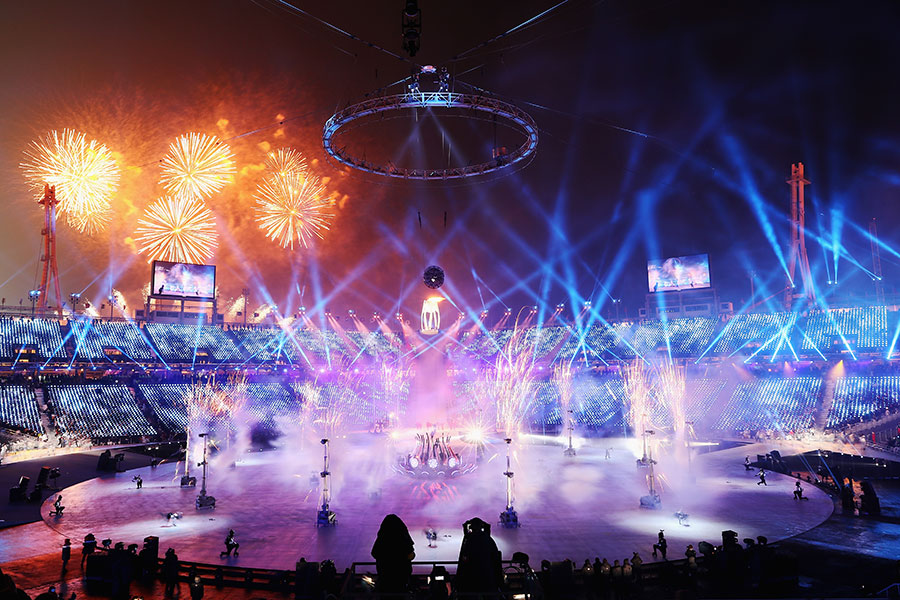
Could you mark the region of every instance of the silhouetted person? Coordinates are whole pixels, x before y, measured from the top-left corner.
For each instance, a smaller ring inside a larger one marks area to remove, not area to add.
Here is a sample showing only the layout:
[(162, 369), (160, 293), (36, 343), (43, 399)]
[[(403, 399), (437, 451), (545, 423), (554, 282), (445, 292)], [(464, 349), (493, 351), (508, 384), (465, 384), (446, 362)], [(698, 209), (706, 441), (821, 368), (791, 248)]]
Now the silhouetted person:
[(162, 567), (162, 573), (165, 584), (165, 596), (173, 596), (178, 586), (178, 581), (179, 561), (174, 549), (170, 548), (166, 551)]
[(57, 516), (62, 516), (64, 508), (65, 508), (62, 504), (62, 497), (60, 494), (53, 504), (54, 508), (52, 515)]
[(67, 569), (67, 564), (71, 557), (71, 544), (70, 539), (66, 538), (64, 542), (61, 552), (62, 570), (64, 573)]
[(12, 600), (30, 600), (30, 597), (22, 590), (17, 587), (11, 577), (0, 569), (0, 598)]
[(204, 585), (201, 578), (195, 575), (190, 581), (189, 585), (191, 598), (193, 600), (202, 600), (204, 593)]
[(758, 474), (759, 480), (756, 485), (762, 485), (767, 486), (766, 479), (766, 475), (765, 470), (761, 468)]
[(56, 590), (55, 586), (51, 585), (46, 593), (44, 592), (38, 595), (35, 600), (60, 600)]
[(803, 496), (803, 489), (799, 480), (795, 484), (795, 489), (793, 495), (795, 500), (808, 500), (808, 498)]
[(136, 475), (133, 479), (133, 480), (136, 484), (136, 489), (142, 489), (143, 480), (142, 479), (140, 475)]
[(747, 471), (752, 471), (752, 468), (749, 455), (748, 457), (747, 455), (745, 458), (744, 464), (746, 472)]
[(93, 554), (97, 546), (97, 542), (95, 537), (91, 532), (85, 536), (83, 543), (82, 552), (81, 566), (83, 570), (84, 569), (87, 558), (89, 555)]
[(371, 551), (372, 556), (376, 562), (377, 579), (375, 589), (379, 593), (400, 594), (406, 592), (412, 571), (411, 562), (415, 557), (414, 548), (414, 543), (404, 522), (396, 514), (388, 514), (383, 520)]
[(666, 539), (664, 535), (664, 530), (660, 530), (658, 534), (658, 542), (653, 545), (653, 550), (652, 554), (655, 559), (658, 553), (662, 556), (663, 560), (666, 560), (667, 548), (667, 543)]
[(479, 518), (474, 518), (463, 524), (464, 535), (460, 551), (455, 584), (456, 592), (465, 594), (482, 593), (498, 593), (502, 580), (502, 573), (501, 554), (490, 534), (490, 525)]

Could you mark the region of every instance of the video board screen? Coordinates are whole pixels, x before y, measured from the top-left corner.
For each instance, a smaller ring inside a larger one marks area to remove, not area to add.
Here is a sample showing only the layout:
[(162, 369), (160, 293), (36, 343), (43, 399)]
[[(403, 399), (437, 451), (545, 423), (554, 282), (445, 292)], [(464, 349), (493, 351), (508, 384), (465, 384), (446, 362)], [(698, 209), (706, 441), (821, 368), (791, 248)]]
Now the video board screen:
[(649, 260), (647, 264), (649, 289), (650, 292), (663, 292), (710, 288), (710, 273), (707, 253), (661, 259)]
[(154, 261), (152, 267), (151, 294), (155, 296), (169, 296), (175, 298), (183, 298), (205, 300), (213, 300), (215, 295), (215, 265), (201, 265), (162, 261)]

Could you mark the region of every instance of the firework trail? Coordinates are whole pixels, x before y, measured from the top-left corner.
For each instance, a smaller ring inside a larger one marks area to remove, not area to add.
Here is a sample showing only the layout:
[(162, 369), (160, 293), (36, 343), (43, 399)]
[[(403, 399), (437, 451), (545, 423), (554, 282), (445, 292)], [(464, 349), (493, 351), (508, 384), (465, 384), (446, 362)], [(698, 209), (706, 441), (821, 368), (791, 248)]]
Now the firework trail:
[(570, 363), (566, 362), (555, 366), (553, 372), (552, 379), (556, 386), (559, 393), (560, 411), (563, 418), (564, 432), (570, 428), (574, 428), (573, 410), (571, 405), (573, 381), (573, 371)]
[(638, 358), (625, 365), (622, 370), (622, 376), (626, 399), (628, 403), (627, 422), (636, 436), (642, 435), (650, 423), (651, 398), (649, 382), (644, 369), (644, 361)]

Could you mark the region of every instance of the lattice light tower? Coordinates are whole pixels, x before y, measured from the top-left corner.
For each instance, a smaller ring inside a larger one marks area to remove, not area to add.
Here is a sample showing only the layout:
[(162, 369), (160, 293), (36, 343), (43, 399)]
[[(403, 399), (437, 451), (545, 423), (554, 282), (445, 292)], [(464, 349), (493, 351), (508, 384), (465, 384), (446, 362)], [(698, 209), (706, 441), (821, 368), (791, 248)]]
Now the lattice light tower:
[(871, 248), (873, 264), (873, 278), (875, 285), (876, 302), (880, 305), (885, 305), (885, 298), (882, 280), (882, 272), (880, 256), (880, 243), (878, 237), (876, 223), (876, 219), (872, 218), (868, 226)]
[(44, 207), (44, 225), (41, 233), (43, 241), (43, 252), (41, 258), (43, 265), (41, 282), (38, 288), (40, 292), (37, 307), (39, 314), (45, 314), (47, 310), (50, 286), (52, 284), (56, 300), (56, 309), (58, 316), (62, 317), (62, 297), (60, 293), (58, 272), (56, 256), (56, 207), (58, 203), (55, 194), (55, 186), (45, 185), (44, 196), (37, 202)]
[[(813, 304), (815, 300), (815, 289), (812, 281), (805, 242), (805, 211), (804, 186), (811, 184), (804, 176), (804, 167), (803, 163), (792, 164), (791, 171), (791, 178), (786, 181), (791, 187), (791, 242), (788, 259), (788, 278), (785, 294), (785, 308), (791, 311), (795, 298), (804, 298), (807, 304)], [(802, 289), (798, 290), (796, 283), (796, 268), (799, 261), (799, 266)]]

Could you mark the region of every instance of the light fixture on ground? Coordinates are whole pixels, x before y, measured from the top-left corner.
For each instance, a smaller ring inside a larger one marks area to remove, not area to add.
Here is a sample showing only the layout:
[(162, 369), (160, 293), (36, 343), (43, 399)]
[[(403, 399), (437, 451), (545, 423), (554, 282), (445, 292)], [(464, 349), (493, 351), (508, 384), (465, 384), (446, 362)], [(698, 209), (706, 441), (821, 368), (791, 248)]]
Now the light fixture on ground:
[(520, 527), (518, 516), (513, 505), (513, 481), (514, 473), (511, 469), (511, 438), (504, 438), (507, 445), (507, 457), (506, 455), (507, 468), (504, 474), (507, 479), (506, 493), (507, 497), (506, 508), (500, 515), (500, 525), (504, 528), (516, 528)]
[(568, 446), (564, 451), (564, 455), (568, 457), (572, 457), (576, 456), (576, 451), (573, 445), (574, 416), (574, 410), (568, 408), (567, 413)]
[(643, 458), (638, 460), (638, 466), (645, 466), (649, 467), (649, 473), (647, 474), (648, 490), (648, 494), (640, 498), (640, 507), (647, 509), (657, 510), (662, 508), (660, 496), (655, 487), (655, 475), (654, 466), (656, 462), (652, 457), (652, 448), (648, 448), (647, 443), (647, 437), (656, 434), (651, 430), (646, 430), (643, 432), (645, 453)]
[(207, 494), (207, 487), (208, 461), (207, 457), (208, 447), (208, 433), (201, 433), (197, 436), (203, 439), (203, 461), (197, 465), (202, 467), (202, 483), (200, 493), (196, 500), (195, 505), (198, 510), (209, 509), (215, 508), (216, 502), (215, 498)]
[(320, 477), (322, 481), (322, 503), (317, 515), (316, 527), (332, 527), (336, 525), (336, 514), (330, 510), (330, 493), (329, 486), (330, 482), (329, 459), (328, 448), (329, 442), (329, 438), (324, 438), (319, 442), (323, 445), (324, 455), (323, 469), (320, 473)]

